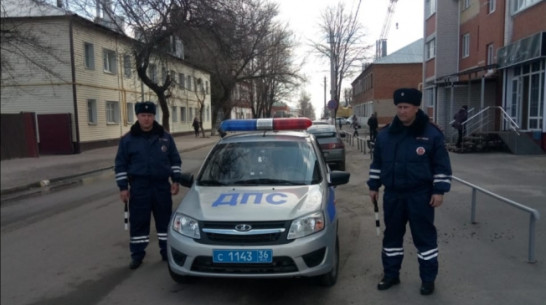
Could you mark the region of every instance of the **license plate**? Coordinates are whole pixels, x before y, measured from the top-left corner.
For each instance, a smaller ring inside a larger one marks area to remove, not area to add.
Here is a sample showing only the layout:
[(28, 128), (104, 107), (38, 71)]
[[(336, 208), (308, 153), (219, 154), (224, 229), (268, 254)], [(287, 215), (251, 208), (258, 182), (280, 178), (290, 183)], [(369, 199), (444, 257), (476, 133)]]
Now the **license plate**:
[(271, 263), (273, 255), (271, 249), (260, 249), (242, 250), (235, 249), (231, 250), (213, 250), (213, 263)]

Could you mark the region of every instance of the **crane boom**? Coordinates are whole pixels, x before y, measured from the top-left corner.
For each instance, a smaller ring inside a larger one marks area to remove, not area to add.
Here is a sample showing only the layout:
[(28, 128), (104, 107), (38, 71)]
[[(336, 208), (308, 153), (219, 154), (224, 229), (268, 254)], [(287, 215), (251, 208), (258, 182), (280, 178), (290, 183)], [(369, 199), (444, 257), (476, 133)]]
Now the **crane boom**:
[(390, 0), (390, 3), (388, 8), (387, 13), (382, 29), (380, 37), (376, 42), (376, 59), (381, 57), (386, 56), (387, 51), (386, 42), (392, 21), (392, 17), (394, 13), (395, 7), (398, 0)]

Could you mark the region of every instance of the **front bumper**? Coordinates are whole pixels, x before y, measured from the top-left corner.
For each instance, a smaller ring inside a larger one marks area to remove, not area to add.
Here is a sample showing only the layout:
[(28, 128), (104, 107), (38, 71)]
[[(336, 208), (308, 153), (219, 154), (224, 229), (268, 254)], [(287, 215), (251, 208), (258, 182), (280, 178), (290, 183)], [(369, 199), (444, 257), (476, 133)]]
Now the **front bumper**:
[[(337, 222), (331, 224), (324, 230), (306, 237), (297, 239), (289, 243), (276, 245), (257, 246), (225, 245), (215, 245), (198, 243), (192, 239), (173, 231), (169, 231), (168, 242), (168, 248), (169, 266), (172, 272), (187, 276), (212, 277), (261, 278), (306, 277), (317, 276), (328, 272), (334, 267)], [(215, 249), (273, 249), (273, 262), (264, 264), (260, 263), (251, 264), (239, 263), (218, 264), (212, 262), (212, 252)]]

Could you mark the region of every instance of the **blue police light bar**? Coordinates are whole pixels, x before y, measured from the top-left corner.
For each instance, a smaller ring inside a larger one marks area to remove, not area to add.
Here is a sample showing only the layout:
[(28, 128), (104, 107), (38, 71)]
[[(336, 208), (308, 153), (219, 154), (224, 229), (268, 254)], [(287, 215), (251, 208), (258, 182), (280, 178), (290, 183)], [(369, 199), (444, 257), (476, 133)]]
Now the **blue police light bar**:
[(240, 119), (228, 120), (222, 121), (220, 125), (220, 129), (224, 131), (246, 131), (269, 130), (303, 130), (307, 128), (312, 125), (312, 121), (307, 118), (263, 118), (259, 119)]

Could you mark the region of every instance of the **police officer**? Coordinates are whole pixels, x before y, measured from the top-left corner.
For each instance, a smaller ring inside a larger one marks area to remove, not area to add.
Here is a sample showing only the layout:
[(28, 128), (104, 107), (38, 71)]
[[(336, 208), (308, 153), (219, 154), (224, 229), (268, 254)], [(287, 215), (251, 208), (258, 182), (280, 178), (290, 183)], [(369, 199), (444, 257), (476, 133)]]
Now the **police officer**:
[(420, 290), (421, 295), (433, 294), (434, 284), (438, 271), (438, 258), (437, 233), (434, 224), (434, 209), (443, 203), (443, 194), (449, 191), (452, 173), (449, 156), (445, 146), (443, 133), (433, 124), (429, 122), (428, 116), (419, 108), (422, 94), (417, 89), (403, 88), (394, 91), (393, 97), (397, 113), (391, 124), (381, 130), (377, 136), (373, 159), (370, 169), (368, 184), (371, 200), (377, 200), (379, 187), (384, 185), (384, 214), (385, 228), (383, 241), (382, 258), (384, 276), (377, 286), (378, 290), (385, 290), (400, 283), (399, 274), (404, 254), (403, 239), (408, 221), (417, 252), (420, 276), (422, 283)]
[(121, 138), (115, 162), (116, 183), (120, 190), (120, 197), (123, 202), (129, 202), (130, 232), (130, 246), (131, 258), (130, 269), (135, 269), (140, 266), (145, 255), (145, 250), (149, 242), (151, 213), (154, 217), (160, 251), (163, 260), (167, 260), (167, 230), (172, 212), (172, 195), (176, 195), (179, 191), (179, 183), (181, 176), (181, 159), (172, 136), (167, 132), (155, 120), (156, 106), (151, 102), (140, 102), (135, 104), (135, 111), (138, 121), (131, 127), (130, 131)]

